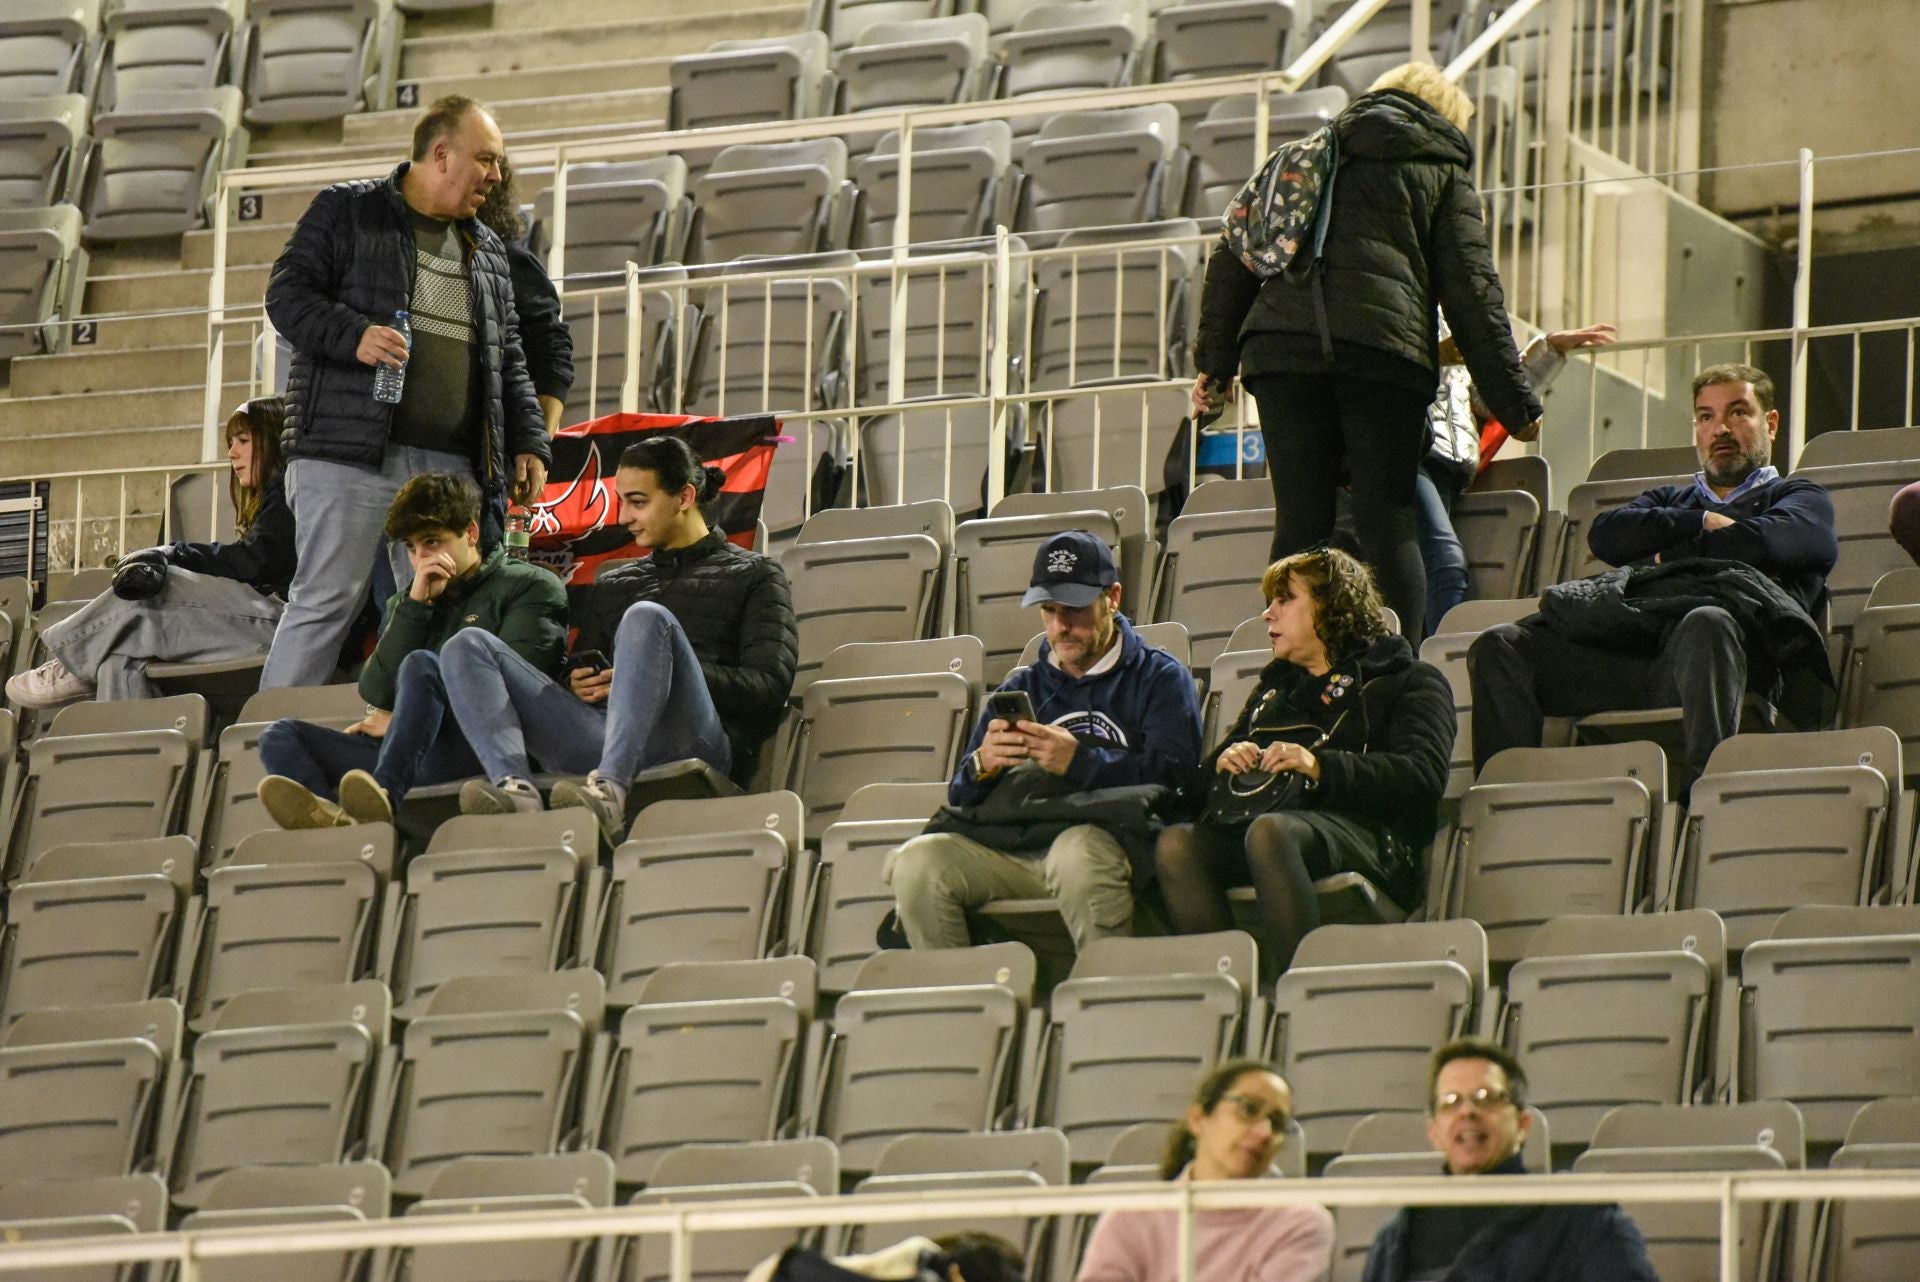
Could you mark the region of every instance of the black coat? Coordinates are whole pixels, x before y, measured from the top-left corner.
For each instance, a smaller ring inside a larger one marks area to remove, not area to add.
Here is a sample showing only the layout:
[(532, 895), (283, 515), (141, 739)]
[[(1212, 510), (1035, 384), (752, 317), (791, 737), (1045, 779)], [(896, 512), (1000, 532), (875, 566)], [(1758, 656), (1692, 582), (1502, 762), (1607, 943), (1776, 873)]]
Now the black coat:
[(251, 527), (235, 541), (223, 543), (174, 543), (165, 550), (169, 564), (201, 574), (244, 582), (263, 595), (285, 597), (297, 566), (293, 515), (286, 499), (283, 475), (276, 475), (263, 488), (259, 507)]
[[(1436, 391), (1440, 366), (1435, 308), (1442, 308), (1481, 397), (1503, 423), (1519, 426), (1541, 416), (1541, 406), (1527, 379), (1513, 337), (1477, 193), (1469, 174), (1470, 145), (1462, 132), (1413, 95), (1391, 90), (1358, 97), (1337, 119), (1340, 159), (1323, 259), (1328, 328), (1335, 348), (1335, 369), (1389, 365), (1416, 373), (1426, 370)], [(1307, 274), (1288, 272), (1263, 282), (1221, 243), (1208, 262), (1196, 360), (1198, 369), (1219, 381), (1233, 375), (1316, 372), (1327, 368)]]
[[(266, 312), (294, 347), (287, 390), (287, 425), (295, 438), (289, 456), (379, 467), (384, 455), (396, 407), (373, 399), (375, 369), (356, 359), (360, 337), (371, 324), (390, 324), (396, 311), (409, 309), (416, 268), (416, 242), (400, 187), (407, 163), (385, 178), (335, 184), (321, 191), (301, 218), (273, 268), (266, 293)], [(520, 341), (509, 265), (499, 237), (473, 219), (458, 224), (468, 255), (476, 344), (481, 363), (480, 408), (484, 418), (483, 440), (473, 443), (475, 473), (489, 497), (510, 488), (512, 456), (530, 453), (551, 461), (545, 427)]]
[[(1443, 1276), (1443, 1282), (1659, 1282), (1637, 1225), (1616, 1205), (1569, 1205), (1516, 1206), (1472, 1236)], [(1413, 1212), (1402, 1208), (1375, 1237), (1366, 1261), (1362, 1282), (1404, 1282), (1411, 1264), (1408, 1257)], [(1524, 1168), (1514, 1163), (1513, 1173), (1524, 1173)], [(1498, 1178), (1496, 1174), (1470, 1178)]]
[[(1457, 728), (1451, 688), (1438, 668), (1419, 660), (1406, 639), (1396, 634), (1377, 637), (1364, 651), (1337, 662), (1329, 676), (1316, 677), (1289, 661), (1276, 659), (1263, 670), (1257, 687), (1204, 766), (1210, 777), (1222, 748), (1248, 739), (1263, 746), (1280, 737), (1299, 742), (1300, 736), (1261, 735), (1260, 728), (1308, 721), (1331, 734), (1326, 744), (1315, 751), (1322, 772), (1318, 788), (1304, 795), (1310, 808), (1346, 813), (1379, 822), (1414, 855), (1432, 843)], [(1332, 675), (1341, 673), (1354, 675), (1360, 690), (1322, 704), (1319, 693)]]
[(778, 725), (792, 688), (797, 662), (797, 634), (787, 578), (776, 560), (730, 544), (717, 529), (697, 543), (679, 550), (657, 550), (645, 558), (612, 569), (579, 596), (577, 650), (599, 650), (611, 658), (619, 622), (629, 607), (641, 601), (655, 601), (675, 615), (698, 658), (706, 685), (732, 747), (732, 777), (743, 781), (752, 774), (759, 747)]
[(506, 241), (505, 249), (511, 274), (513, 293), (528, 372), (537, 395), (565, 401), (574, 381), (573, 342), (556, 289), (541, 259), (523, 244)]

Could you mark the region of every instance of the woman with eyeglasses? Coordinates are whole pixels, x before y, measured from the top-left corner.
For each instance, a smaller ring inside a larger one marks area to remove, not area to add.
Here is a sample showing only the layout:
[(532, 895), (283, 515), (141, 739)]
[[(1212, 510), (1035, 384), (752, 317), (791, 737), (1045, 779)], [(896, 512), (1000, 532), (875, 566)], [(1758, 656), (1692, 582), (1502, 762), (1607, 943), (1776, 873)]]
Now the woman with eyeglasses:
[[(1163, 1179), (1213, 1181), (1270, 1177), (1293, 1113), (1291, 1090), (1271, 1063), (1239, 1058), (1221, 1064), (1200, 1081), (1184, 1118), (1172, 1126), (1159, 1170)], [(1318, 1206), (1296, 1205), (1201, 1212), (1195, 1217), (1195, 1278), (1210, 1282), (1314, 1282), (1329, 1269), (1333, 1240), (1331, 1213)], [(1178, 1214), (1170, 1211), (1116, 1211), (1103, 1216), (1093, 1231), (1078, 1276), (1078, 1282), (1174, 1282), (1179, 1276)]]
[(1185, 934), (1233, 928), (1228, 888), (1252, 883), (1268, 958), (1284, 971), (1303, 937), (1319, 923), (1315, 881), (1342, 872), (1358, 872), (1403, 910), (1415, 907), (1423, 893), (1422, 854), (1434, 835), (1457, 725), (1447, 678), (1386, 625), (1381, 599), (1365, 566), (1338, 549), (1321, 549), (1278, 559), (1263, 575), (1268, 633), (1274, 656), (1233, 724), (1202, 767), (1213, 788), (1200, 822), (1172, 825), (1160, 835), (1155, 858), (1158, 878), (1174, 927)]

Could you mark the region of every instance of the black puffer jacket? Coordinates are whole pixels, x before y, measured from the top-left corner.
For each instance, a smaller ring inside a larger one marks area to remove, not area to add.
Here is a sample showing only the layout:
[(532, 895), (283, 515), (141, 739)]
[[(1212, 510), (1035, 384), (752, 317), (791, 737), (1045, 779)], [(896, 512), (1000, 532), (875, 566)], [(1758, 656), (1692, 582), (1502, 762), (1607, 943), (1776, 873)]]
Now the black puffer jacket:
[(521, 243), (509, 242), (504, 245), (511, 273), (515, 303), (528, 372), (537, 395), (565, 401), (575, 379), (572, 339), (555, 286), (538, 256)]
[(618, 623), (631, 604), (656, 601), (672, 613), (688, 636), (732, 749), (732, 777), (742, 782), (752, 774), (760, 745), (777, 726), (792, 688), (797, 662), (797, 634), (787, 578), (774, 559), (734, 546), (716, 529), (699, 542), (678, 550), (657, 550), (645, 558), (612, 569), (581, 596), (576, 614), (579, 630), (576, 650), (599, 650), (612, 657)]
[[(1302, 741), (1303, 735), (1263, 733), (1278, 727), (1311, 724), (1331, 736), (1316, 752), (1322, 773), (1318, 788), (1307, 794), (1311, 807), (1350, 814), (1379, 822), (1413, 855), (1423, 851), (1433, 840), (1457, 727), (1450, 685), (1438, 668), (1417, 659), (1407, 639), (1392, 633), (1377, 638), (1360, 653), (1338, 661), (1328, 675), (1317, 677), (1289, 661), (1276, 659), (1263, 670), (1257, 687), (1204, 766), (1210, 778), (1220, 751), (1235, 742)], [(1321, 699), (1331, 680), (1343, 675), (1355, 677), (1360, 695), (1356, 701), (1349, 684), (1342, 695)]]
[[(287, 391), (287, 424), (295, 439), (289, 455), (377, 467), (384, 455), (395, 407), (373, 399), (374, 368), (356, 359), (360, 337), (371, 324), (390, 324), (395, 311), (409, 308), (416, 267), (416, 247), (400, 185), (407, 163), (385, 178), (335, 184), (317, 194), (273, 267), (266, 295), (268, 316), (294, 347)], [(475, 337), (482, 362), (481, 407), (485, 417), (484, 444), (474, 443), (475, 472), (488, 496), (504, 492), (511, 482), (511, 457), (525, 453), (551, 459), (544, 425), (520, 341), (509, 266), (499, 237), (470, 218), (458, 224), (468, 252)]]
[(202, 574), (244, 582), (262, 595), (285, 598), (296, 568), (296, 547), (294, 518), (285, 496), (284, 475), (276, 475), (262, 489), (256, 516), (247, 531), (234, 541), (222, 543), (179, 542), (166, 547), (166, 558), (171, 565)]
[[(1469, 175), (1470, 146), (1464, 134), (1416, 96), (1389, 89), (1355, 99), (1335, 122), (1341, 151), (1324, 256), (1324, 292), (1337, 369), (1346, 353), (1358, 364), (1369, 353), (1383, 353), (1396, 364), (1430, 372), (1436, 388), (1439, 368), (1435, 304), (1442, 308), (1481, 397), (1503, 423), (1523, 425), (1542, 414), (1514, 343), (1477, 193)], [(1209, 258), (1196, 361), (1198, 369), (1220, 382), (1231, 375), (1316, 372), (1327, 368), (1308, 275), (1293, 271), (1263, 282), (1221, 243)]]

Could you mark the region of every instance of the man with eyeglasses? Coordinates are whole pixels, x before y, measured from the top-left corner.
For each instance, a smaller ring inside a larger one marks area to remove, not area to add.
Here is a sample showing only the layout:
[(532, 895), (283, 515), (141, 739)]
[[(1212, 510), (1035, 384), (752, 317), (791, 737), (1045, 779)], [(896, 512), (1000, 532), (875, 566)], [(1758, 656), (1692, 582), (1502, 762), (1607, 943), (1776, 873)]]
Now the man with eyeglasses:
[[(1616, 1205), (1490, 1205), (1404, 1208), (1378, 1233), (1369, 1253), (1362, 1282), (1653, 1282), (1658, 1280), (1637, 1227)], [(1428, 1079), (1428, 1139), (1444, 1159), (1448, 1177), (1526, 1174), (1521, 1150), (1532, 1123), (1526, 1108), (1526, 1076), (1519, 1062), (1501, 1046), (1477, 1039), (1460, 1039), (1438, 1048), (1431, 1061)]]

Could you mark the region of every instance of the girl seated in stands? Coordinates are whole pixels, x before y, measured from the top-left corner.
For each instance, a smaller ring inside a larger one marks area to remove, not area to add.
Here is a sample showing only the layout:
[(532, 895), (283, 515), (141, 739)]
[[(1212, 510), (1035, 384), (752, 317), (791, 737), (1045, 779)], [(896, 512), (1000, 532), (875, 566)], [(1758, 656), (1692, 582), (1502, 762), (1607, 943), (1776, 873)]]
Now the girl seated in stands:
[(460, 795), (463, 813), (499, 813), (542, 808), (542, 796), (531, 780), (536, 759), (545, 770), (587, 776), (554, 785), (553, 805), (587, 805), (613, 842), (623, 838), (625, 797), (634, 775), (652, 766), (695, 757), (743, 782), (751, 775), (759, 746), (780, 722), (798, 662), (796, 630), (786, 576), (772, 558), (734, 546), (702, 515), (725, 479), (719, 468), (704, 467), (683, 439), (661, 435), (627, 447), (616, 472), (620, 522), (651, 555), (611, 570), (594, 583), (574, 610), (579, 631), (564, 688), (519, 659), (495, 637), (471, 628), (450, 639), (441, 656), (447, 700), (487, 776), (469, 781)]
[(1365, 566), (1344, 552), (1327, 548), (1285, 557), (1269, 567), (1262, 580), (1273, 657), (1237, 718), (1205, 765), (1214, 784), (1200, 822), (1170, 826), (1160, 836), (1155, 865), (1172, 920), (1182, 933), (1232, 928), (1227, 888), (1252, 882), (1262, 925), (1262, 946), (1283, 970), (1303, 937), (1320, 922), (1314, 881), (1342, 872), (1358, 872), (1403, 910), (1416, 906), (1423, 892), (1422, 857), (1434, 834), (1456, 728), (1452, 692), (1442, 672), (1418, 659), (1406, 639), (1387, 630), (1381, 599)]
[(272, 640), (295, 567), (294, 523), (284, 492), (280, 436), (285, 422), (285, 402), (274, 396), (247, 401), (230, 416), (225, 429), (237, 539), (226, 543), (177, 543), (134, 551), (120, 559), (110, 590), (39, 634), (49, 659), (7, 681), (6, 692), (17, 707), (48, 708), (89, 697), (113, 699), (154, 697), (158, 692), (145, 674), (150, 663), (225, 662), (264, 656)]
[[(1162, 1179), (1229, 1180), (1267, 1177), (1285, 1139), (1292, 1112), (1291, 1089), (1270, 1063), (1240, 1058), (1220, 1064), (1199, 1083), (1185, 1117), (1172, 1126), (1159, 1169)], [(1317, 1282), (1329, 1268), (1334, 1237), (1333, 1217), (1323, 1207), (1298, 1205), (1201, 1212), (1196, 1216), (1193, 1277), (1211, 1282)], [(1091, 1235), (1077, 1282), (1172, 1282), (1180, 1276), (1178, 1214), (1171, 1211), (1121, 1211), (1103, 1215)]]

